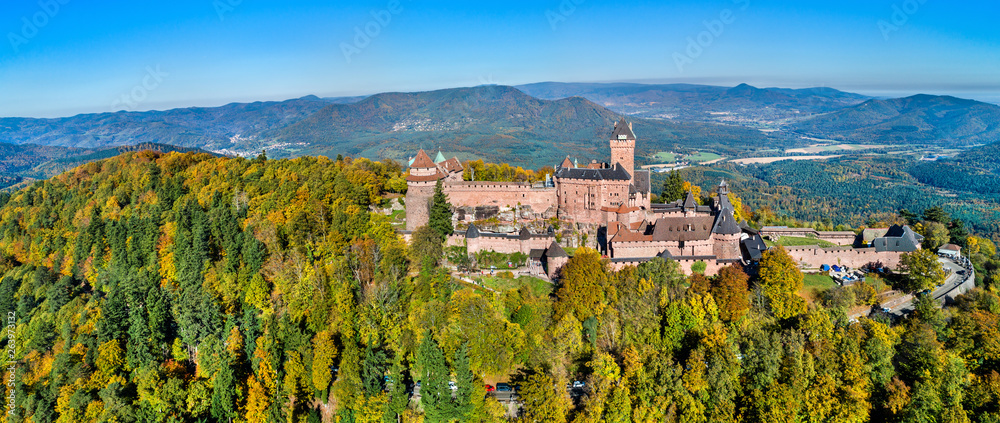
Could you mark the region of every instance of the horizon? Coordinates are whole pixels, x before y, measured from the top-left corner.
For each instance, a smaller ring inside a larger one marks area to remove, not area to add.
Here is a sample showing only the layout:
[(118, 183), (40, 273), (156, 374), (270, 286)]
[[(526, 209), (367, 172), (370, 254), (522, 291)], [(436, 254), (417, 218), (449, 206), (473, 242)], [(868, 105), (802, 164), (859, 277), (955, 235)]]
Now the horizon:
[(217, 108), (237, 104), (268, 103), (277, 103), (312, 97), (324, 100), (358, 97), (359, 101), (375, 95), (391, 93), (421, 93), (446, 90), (474, 88), (486, 86), (504, 86), (518, 89), (525, 85), (552, 83), (563, 84), (615, 84), (622, 83), (642, 85), (665, 85), (678, 84), (710, 86), (732, 88), (742, 84), (746, 84), (761, 89), (797, 89), (828, 88), (843, 92), (863, 95), (878, 100), (905, 98), (919, 95), (948, 96), (966, 100), (971, 100), (993, 105), (1000, 106), (1000, 93), (994, 94), (986, 94), (977, 98), (970, 96), (955, 95), (952, 91), (942, 91), (934, 92), (879, 90), (865, 92), (846, 90), (835, 87), (821, 86), (788, 87), (780, 86), (760, 86), (744, 83), (730, 85), (704, 84), (685, 82), (648, 83), (629, 81), (605, 81), (593, 82), (589, 81), (577, 82), (542, 81), (516, 85), (494, 84), (486, 84), (463, 87), (449, 87), (410, 91), (382, 91), (369, 94), (353, 95), (328, 95), (308, 94), (296, 97), (238, 101), (214, 102), (189, 105), (184, 104), (170, 105), (134, 110), (98, 111), (85, 111), (76, 113), (50, 116), (0, 116), (0, 119), (6, 118), (19, 119), (52, 119), (71, 118), (77, 116), (122, 113), (132, 113), (161, 112), (192, 108)]
[(310, 95), (321, 97), (367, 96), (385, 92), (415, 92), (493, 84), (514, 86), (549, 81), (588, 83), (639, 82), (794, 88), (826, 87), (876, 97), (904, 97), (916, 94), (951, 95), (1000, 105), (1000, 86), (992, 72), (1000, 67), (1000, 44), (990, 22), (1000, 8), (996, 3), (976, 2), (955, 5), (915, 0), (848, 1), (835, 4), (761, 3), (751, 0), (726, 0), (707, 3), (676, 1), (652, 4), (636, 0), (610, 4), (581, 0), (489, 2), (472, 5), (451, 1), (412, 3), (408, 0), (384, 0), (338, 5), (311, 0), (290, 5), (272, 1), (186, 0), (160, 5), (139, 5), (119, 0), (90, 4), (61, 0), (42, 0), (11, 5), (0, 26), (8, 41), (0, 47), (0, 116), (48, 118), (121, 111), (143, 111), (292, 99)]

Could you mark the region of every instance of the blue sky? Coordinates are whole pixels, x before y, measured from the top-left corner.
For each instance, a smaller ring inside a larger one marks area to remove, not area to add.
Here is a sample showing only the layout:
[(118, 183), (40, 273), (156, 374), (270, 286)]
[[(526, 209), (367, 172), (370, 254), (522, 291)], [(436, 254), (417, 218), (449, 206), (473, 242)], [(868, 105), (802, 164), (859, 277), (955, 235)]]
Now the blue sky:
[[(234, 101), (280, 100), (312, 94), (323, 96), (361, 95), (387, 91), (414, 91), (495, 83), (512, 85), (544, 81), (585, 82), (623, 81), (670, 82), (793, 87), (824, 86), (875, 95), (898, 96), (919, 93), (948, 94), (1000, 103), (1000, 31), (995, 22), (1000, 6), (996, 1), (946, 2), (939, 0), (850, 0), (819, 2), (763, 0), (647, 1), (556, 0), (459, 2), (455, 1), (365, 0), (344, 1), (180, 0), (164, 2), (53, 0), (4, 0), (0, 26), (0, 116), (54, 117), (79, 113), (220, 105)], [(355, 37), (367, 29), (373, 36)]]

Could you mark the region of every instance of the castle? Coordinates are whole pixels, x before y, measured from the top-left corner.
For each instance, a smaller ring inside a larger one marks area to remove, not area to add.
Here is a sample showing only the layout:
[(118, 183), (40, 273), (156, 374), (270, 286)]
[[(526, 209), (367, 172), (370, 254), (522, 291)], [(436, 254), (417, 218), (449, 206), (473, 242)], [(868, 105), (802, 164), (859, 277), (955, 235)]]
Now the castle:
[[(448, 238), (450, 245), (466, 245), (471, 253), (486, 250), (508, 253), (521, 252), (541, 259), (566, 257), (551, 232), (532, 234), (525, 227), (517, 234), (488, 233), (481, 231), (472, 222), (494, 215), (501, 209), (514, 209), (515, 218), (528, 221), (554, 218), (579, 224), (599, 226), (597, 247), (610, 258), (613, 266), (620, 267), (660, 257), (676, 260), (682, 263), (705, 261), (709, 275), (728, 263), (739, 261), (742, 230), (735, 220), (724, 182), (719, 189), (719, 194), (711, 206), (697, 205), (689, 192), (688, 199), (669, 204), (651, 204), (649, 170), (636, 170), (634, 156), (636, 138), (631, 124), (622, 119), (614, 125), (610, 140), (611, 163), (593, 162), (583, 167), (576, 166), (567, 156), (546, 183), (463, 181), (464, 169), (457, 158), (445, 159), (440, 152), (434, 161), (421, 149), (410, 163), (406, 200), (407, 230), (411, 231), (428, 223), (430, 203), (437, 182), (441, 180), (443, 190), (456, 212), (456, 221), (469, 224), (468, 230)], [(550, 263), (547, 272), (551, 276), (557, 268)]]
[[(411, 161), (407, 178), (406, 211), (406, 230), (411, 231), (428, 223), (430, 204), (438, 180), (453, 207), (456, 222), (469, 225), (467, 230), (448, 236), (447, 245), (466, 246), (470, 254), (482, 251), (525, 254), (551, 278), (568, 259), (551, 226), (538, 233), (533, 233), (523, 223), (519, 232), (501, 233), (481, 231), (473, 222), (495, 217), (505, 210), (513, 222), (536, 222), (553, 218), (574, 223), (579, 227), (596, 227), (596, 247), (604, 254), (615, 269), (648, 261), (658, 257), (679, 262), (685, 273), (692, 274), (695, 263), (703, 263), (706, 275), (712, 276), (727, 265), (758, 260), (766, 248), (761, 234), (737, 221), (726, 181), (721, 181), (707, 205), (700, 205), (690, 191), (684, 200), (663, 204), (650, 204), (650, 171), (634, 169), (635, 136), (631, 125), (622, 118), (614, 127), (610, 138), (611, 162), (576, 166), (567, 156), (544, 183), (468, 181), (463, 180), (464, 168), (457, 158), (445, 159), (441, 153), (433, 160), (421, 149)], [(826, 251), (816, 247), (812, 251), (800, 247), (790, 252), (803, 266), (820, 266), (814, 262), (823, 261), (859, 263), (871, 259), (897, 264), (899, 254), (913, 247), (902, 248), (898, 251), (884, 251), (873, 248), (845, 249)], [(899, 245), (898, 239), (892, 238), (891, 242)]]

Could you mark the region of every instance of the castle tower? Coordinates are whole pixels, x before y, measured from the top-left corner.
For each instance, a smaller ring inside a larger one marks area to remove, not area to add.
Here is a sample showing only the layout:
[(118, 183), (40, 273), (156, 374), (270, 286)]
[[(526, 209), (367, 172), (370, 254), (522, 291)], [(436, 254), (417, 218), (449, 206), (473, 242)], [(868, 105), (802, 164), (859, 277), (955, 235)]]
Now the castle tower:
[(438, 167), (421, 148), (410, 166), (409, 173), (406, 179), (408, 187), (406, 198), (406, 230), (411, 231), (428, 224), (429, 218), (430, 202), (433, 196), (435, 187), (438, 180), (443, 179), (446, 175), (440, 172)]
[(636, 140), (631, 123), (627, 123), (623, 116), (620, 121), (616, 124), (610, 141), (611, 153), (610, 165), (620, 164), (628, 173), (634, 181), (634, 152)]

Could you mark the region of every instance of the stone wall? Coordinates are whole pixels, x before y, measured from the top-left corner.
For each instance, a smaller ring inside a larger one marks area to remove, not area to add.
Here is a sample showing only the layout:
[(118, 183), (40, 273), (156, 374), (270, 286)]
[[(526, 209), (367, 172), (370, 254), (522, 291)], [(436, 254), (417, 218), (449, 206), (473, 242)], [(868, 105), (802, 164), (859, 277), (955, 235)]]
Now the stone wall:
[(519, 252), (527, 255), (531, 249), (546, 249), (556, 239), (552, 236), (542, 235), (534, 235), (525, 241), (515, 237), (497, 236), (488, 236), (484, 235), (479, 237), (466, 240), (468, 251), (470, 255), (481, 251), (491, 251), (508, 254)]
[(823, 264), (845, 266), (856, 268), (861, 267), (868, 263), (879, 261), (889, 268), (896, 269), (899, 265), (901, 253), (888, 251), (878, 252), (873, 248), (851, 248), (839, 247), (823, 248), (816, 246), (804, 246), (800, 247), (785, 247), (790, 256), (804, 268), (817, 269)]
[(530, 207), (531, 212), (535, 214), (537, 218), (546, 218), (554, 216), (557, 205), (556, 188), (533, 188), (530, 184), (507, 182), (464, 182), (447, 183), (444, 187), (444, 191), (453, 207), (468, 207), (473, 208), (487, 206), (494, 206), (502, 208), (511, 208), (521, 205), (521, 210)]
[(810, 228), (779, 228), (770, 230), (761, 230), (759, 235), (772, 239), (776, 239), (782, 236), (803, 237), (812, 237), (839, 245), (853, 245), (856, 238), (856, 233), (847, 231), (820, 231)]
[[(677, 260), (673, 260), (679, 263), (681, 269), (685, 275), (689, 276), (693, 273), (691, 269), (692, 265), (698, 261), (702, 261), (706, 263), (707, 266), (704, 274), (707, 276), (715, 276), (723, 268), (732, 264), (732, 262), (715, 260), (707, 260), (683, 259)], [(626, 260), (622, 261), (614, 261), (610, 263), (610, 268), (616, 271), (628, 266), (637, 266), (646, 260), (641, 260), (629, 261)]]
[(429, 220), (429, 216), (430, 200), (432, 199), (436, 182), (409, 182), (405, 201), (406, 207), (406, 231), (413, 231), (420, 227), (428, 224)]

